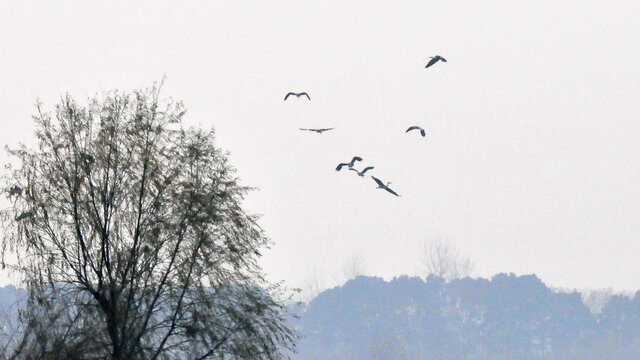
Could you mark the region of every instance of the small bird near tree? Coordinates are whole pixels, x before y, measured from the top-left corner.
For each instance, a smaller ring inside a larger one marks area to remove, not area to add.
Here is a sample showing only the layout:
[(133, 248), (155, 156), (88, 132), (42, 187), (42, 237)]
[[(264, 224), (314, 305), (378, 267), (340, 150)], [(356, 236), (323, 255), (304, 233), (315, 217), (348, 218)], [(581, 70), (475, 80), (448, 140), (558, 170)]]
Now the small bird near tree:
[(437, 56), (431, 57), (431, 59), (427, 64), (425, 67), (426, 68), (428, 68), (438, 62), (438, 61), (447, 62), (447, 60), (439, 55), (435, 55)]
[(341, 163), (336, 167), (336, 171), (340, 171), (341, 170), (343, 166), (348, 166), (349, 168), (353, 167), (356, 161), (360, 161), (364, 160), (362, 158), (358, 156), (354, 156), (350, 162), (346, 163)]
[(300, 130), (307, 131), (315, 132), (321, 134), (324, 132), (329, 131), (335, 129), (333, 128), (329, 128), (315, 129), (303, 128), (299, 128)]
[(24, 219), (30, 218), (30, 217), (34, 216), (33, 212), (23, 212), (15, 218), (16, 221), (20, 221)]
[(364, 177), (364, 174), (368, 171), (374, 169), (374, 167), (373, 166), (370, 166), (366, 167), (361, 171), (360, 172), (356, 169), (352, 167), (348, 169), (356, 172), (358, 176), (363, 177)]
[(411, 126), (404, 132), (407, 133), (413, 130), (420, 130), (420, 133), (422, 137), (425, 137), (426, 135), (426, 133), (424, 129), (419, 126)]
[(373, 176), (370, 177), (378, 184), (378, 187), (377, 188), (383, 189), (389, 192), (394, 195), (399, 197), (401, 195), (399, 195), (393, 190), (388, 187), (389, 184), (391, 184), (391, 182), (387, 182), (387, 184), (385, 184), (379, 179)]
[(23, 190), (22, 188), (16, 185), (13, 185), (9, 190), (9, 196), (17, 195), (21, 195), (21, 194)]
[(294, 93), (295, 92), (291, 92), (287, 93), (284, 99), (286, 101), (289, 97), (289, 96), (293, 95), (297, 97), (305, 96), (309, 99), (307, 100), (311, 100), (309, 96), (306, 92)]

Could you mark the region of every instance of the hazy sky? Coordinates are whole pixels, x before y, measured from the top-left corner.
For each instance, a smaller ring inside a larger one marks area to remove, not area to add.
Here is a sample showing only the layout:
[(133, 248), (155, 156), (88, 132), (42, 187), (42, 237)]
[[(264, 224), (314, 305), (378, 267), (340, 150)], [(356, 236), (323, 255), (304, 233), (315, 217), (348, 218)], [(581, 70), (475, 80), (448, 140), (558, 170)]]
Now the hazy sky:
[[(490, 276), (496, 272), (535, 273), (550, 286), (640, 289), (640, 21), (639, 1), (324, 1), (216, 1), (177, 6), (169, 2), (101, 4), (65, 1), (50, 4), (2, 1), (0, 12), (0, 144), (34, 143), (32, 116), (37, 97), (50, 110), (66, 91), (81, 101), (101, 90), (147, 87), (167, 74), (163, 94), (184, 100), (187, 109), (186, 124), (216, 129), (219, 145), (228, 150), (244, 184), (260, 188), (246, 199), (249, 210), (263, 215), (260, 223), (275, 243), (262, 262), (272, 280), (285, 279), (290, 286), (302, 286), (315, 270), (324, 274), (329, 283), (339, 280), (340, 269), (351, 254), (360, 252), (368, 264), (368, 274), (386, 277), (417, 273), (422, 241), (445, 235), (476, 263), (475, 275)], [(376, 188), (372, 180), (333, 170), (336, 164), (358, 154), (366, 160), (361, 165), (375, 165), (372, 174), (392, 184), (400, 199)], [(334, 131), (320, 135), (298, 131), (298, 127), (336, 127)], [(403, 131), (415, 123), (427, 129), (427, 139)], [(289, 91), (307, 91), (313, 100), (282, 98)], [(449, 61), (424, 69), (429, 56), (439, 54)], [(9, 161), (3, 151), (0, 162)]]

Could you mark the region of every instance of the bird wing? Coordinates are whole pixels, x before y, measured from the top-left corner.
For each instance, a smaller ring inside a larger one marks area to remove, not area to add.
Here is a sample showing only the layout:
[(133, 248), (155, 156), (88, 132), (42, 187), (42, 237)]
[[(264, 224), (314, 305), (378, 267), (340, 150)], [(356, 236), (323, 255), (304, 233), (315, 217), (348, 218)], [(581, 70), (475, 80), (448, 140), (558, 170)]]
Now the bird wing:
[(351, 162), (352, 163), (354, 163), (356, 161), (360, 161), (364, 160), (362, 158), (358, 156), (354, 156)]
[(440, 57), (440, 60), (444, 62), (446, 62), (448, 61), (444, 58)]
[(365, 167), (362, 171), (361, 173), (363, 174), (369, 170), (374, 169), (374, 167), (372, 166), (368, 166), (370, 167)]
[(423, 138), (424, 137), (426, 136), (425, 130), (421, 128), (420, 131), (420, 132)]
[(437, 62), (439, 58), (435, 57), (431, 59), (425, 67), (426, 68), (427, 68), (431, 66)]
[(292, 95), (296, 95), (296, 94), (292, 92), (288, 92), (290, 93), (287, 93), (284, 99), (286, 101), (289, 96)]
[(348, 165), (348, 163), (341, 163), (336, 167), (336, 171), (340, 171), (342, 167)]
[(399, 195), (394, 191), (391, 189), (387, 187), (384, 188), (384, 189), (389, 192), (399, 197), (401, 195)]
[(302, 93), (297, 94), (297, 96), (305, 96), (309, 99), (307, 100), (311, 100), (309, 96), (306, 92), (302, 92)]
[(321, 129), (317, 129), (320, 131), (327, 131), (335, 129), (333, 128), (325, 128)]
[(349, 168), (349, 170), (356, 171), (358, 173), (359, 173), (357, 169), (353, 168)]
[(311, 129), (303, 128), (299, 128), (299, 130), (312, 131), (314, 130)]
[(380, 186), (385, 187), (387, 186), (379, 179), (373, 176), (370, 177)]
[(412, 126), (408, 128), (405, 132), (405, 133), (409, 133), (408, 132), (416, 129), (420, 129), (420, 127), (416, 126)]

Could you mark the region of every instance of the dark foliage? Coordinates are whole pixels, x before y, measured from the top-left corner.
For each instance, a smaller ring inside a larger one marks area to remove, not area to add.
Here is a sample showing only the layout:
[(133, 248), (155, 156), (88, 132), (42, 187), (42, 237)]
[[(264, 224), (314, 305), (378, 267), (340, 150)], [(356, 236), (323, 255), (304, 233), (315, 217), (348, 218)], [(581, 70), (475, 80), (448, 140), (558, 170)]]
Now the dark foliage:
[(158, 88), (136, 92), (131, 94), (109, 93), (82, 106), (69, 97), (63, 98), (53, 115), (39, 110), (35, 118), (37, 129), (37, 147), (23, 147), (9, 151), (22, 164), (3, 179), (12, 207), (4, 212), (2, 254), (15, 254), (20, 261), (11, 268), (23, 277), (29, 296), (19, 318), (23, 326), (22, 338), (14, 346), (20, 358), (201, 359), (208, 358), (269, 359), (283, 357), (292, 347), (296, 336), (286, 321), (283, 289), (266, 282), (257, 263), (260, 251), (270, 243), (256, 223), (256, 217), (243, 212), (241, 201), (248, 188), (240, 186), (225, 153), (215, 146), (213, 132), (184, 128), (180, 123), (185, 112), (181, 103), (158, 101)]

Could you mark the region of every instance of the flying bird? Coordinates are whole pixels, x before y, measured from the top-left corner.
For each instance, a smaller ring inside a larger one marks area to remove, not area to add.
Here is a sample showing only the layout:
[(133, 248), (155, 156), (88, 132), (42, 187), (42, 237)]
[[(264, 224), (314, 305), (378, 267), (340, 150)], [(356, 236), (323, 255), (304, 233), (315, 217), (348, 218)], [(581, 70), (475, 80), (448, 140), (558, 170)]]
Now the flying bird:
[(439, 55), (434, 56), (436, 57), (431, 57), (431, 59), (425, 67), (426, 68), (428, 68), (438, 62), (438, 61), (447, 62), (447, 60)]
[(303, 128), (299, 128), (300, 130), (309, 131), (315, 132), (321, 134), (326, 131), (332, 130), (335, 128), (329, 128), (315, 129)]
[(9, 190), (9, 196), (18, 195), (19, 195), (22, 193), (23, 189), (20, 187), (16, 185), (13, 185)]
[(378, 184), (378, 186), (377, 188), (383, 189), (389, 192), (394, 195), (399, 197), (401, 195), (399, 195), (394, 191), (387, 186), (392, 183), (388, 181), (386, 185), (379, 179), (373, 176), (370, 177)]
[(336, 167), (336, 171), (340, 171), (343, 166), (348, 166), (349, 168), (353, 167), (356, 161), (360, 161), (364, 160), (362, 158), (358, 156), (354, 156), (350, 162), (348, 163), (341, 163)]
[(424, 137), (426, 136), (425, 130), (422, 128), (418, 126), (411, 126), (404, 132), (407, 133), (413, 130), (420, 130), (420, 134)]
[(366, 167), (361, 171), (360, 172), (356, 169), (352, 167), (349, 168), (349, 170), (356, 171), (357, 175), (361, 177), (364, 177), (365, 171), (366, 173), (369, 169), (370, 170), (375, 168), (373, 166), (370, 166)]
[(311, 100), (309, 96), (306, 92), (296, 93), (292, 92), (288, 92), (290, 93), (287, 93), (284, 99), (286, 101), (289, 96), (293, 95), (297, 97), (305, 96), (309, 99), (307, 100)]

